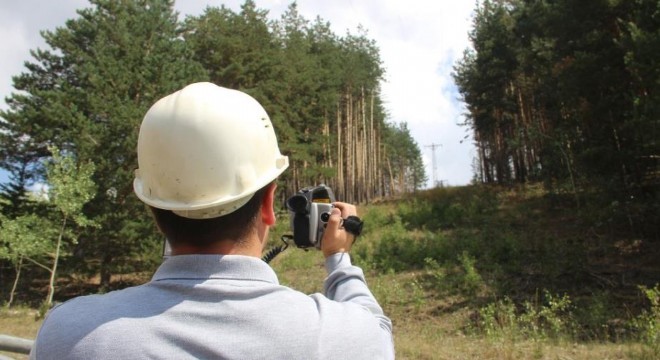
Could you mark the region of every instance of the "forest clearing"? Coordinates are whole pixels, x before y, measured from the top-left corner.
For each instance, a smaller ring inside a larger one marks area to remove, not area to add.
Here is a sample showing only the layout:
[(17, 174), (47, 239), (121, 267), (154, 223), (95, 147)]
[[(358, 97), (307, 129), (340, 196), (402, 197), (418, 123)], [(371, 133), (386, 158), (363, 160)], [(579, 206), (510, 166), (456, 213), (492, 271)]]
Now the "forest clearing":
[[(34, 51), (23, 72), (12, 78), (16, 91), (5, 99), (8, 108), (0, 110), (0, 167), (9, 177), (0, 189), (0, 333), (33, 339), (46, 312), (55, 304), (79, 295), (103, 293), (148, 281), (162, 259), (163, 238), (133, 191), (139, 123), (150, 105), (161, 96), (192, 82), (205, 81), (244, 91), (264, 105), (290, 167), (277, 179), (280, 202), (303, 187), (327, 183), (340, 200), (358, 204), (366, 227), (352, 250), (353, 261), (363, 269), (371, 289), (393, 324), (398, 359), (660, 359), (660, 126), (660, 4), (657, 0), (561, 1), (486, 0), (477, 2), (469, 35), (471, 46), (453, 66), (454, 93), (464, 104), (463, 126), (474, 145), (472, 184), (445, 188), (441, 182), (428, 187), (423, 156), (406, 122), (391, 122), (381, 88), (387, 66), (381, 61), (378, 44), (360, 27), (357, 33), (334, 34), (327, 22), (306, 20), (293, 2), (278, 20), (249, 0), (237, 12), (225, 7), (208, 7), (200, 14), (179, 19), (171, 1), (94, 0), (58, 29), (41, 33), (48, 47)], [(306, 293), (322, 291), (323, 259), (317, 252), (289, 249), (271, 261), (281, 283)], [(280, 206), (279, 221), (270, 238), (271, 246), (280, 245), (280, 235), (290, 231), (287, 212)]]
[[(599, 216), (612, 215), (595, 204), (578, 215), (571, 197), (548, 194), (537, 186), (515, 189), (470, 186), (422, 191), (408, 198), (361, 207), (365, 222), (365, 232), (353, 249), (353, 258), (365, 271), (370, 287), (388, 315), (393, 319), (397, 359), (655, 359), (659, 353), (660, 295), (660, 267), (657, 240), (624, 237), (628, 220), (614, 217), (609, 225), (599, 225)], [(282, 283), (305, 293), (319, 292), (325, 275), (322, 258), (318, 252), (289, 248), (271, 262)], [(33, 339), (40, 323), (37, 309), (20, 306), (0, 311), (0, 333)], [(99, 278), (72, 275), (61, 281), (56, 298), (60, 301), (72, 296), (97, 290)], [(111, 289), (146, 282), (152, 274), (145, 272), (114, 277)], [(282, 214), (270, 241), (275, 246), (281, 233), (290, 233), (287, 215)], [(32, 294), (44, 291), (35, 287)]]

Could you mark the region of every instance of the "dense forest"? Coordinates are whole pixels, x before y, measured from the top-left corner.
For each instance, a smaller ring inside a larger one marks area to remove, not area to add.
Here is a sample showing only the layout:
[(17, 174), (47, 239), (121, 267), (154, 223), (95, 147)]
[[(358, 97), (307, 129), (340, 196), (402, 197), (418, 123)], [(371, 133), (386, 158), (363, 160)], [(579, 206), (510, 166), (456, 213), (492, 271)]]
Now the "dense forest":
[(472, 45), (455, 68), (454, 76), (468, 110), (467, 125), (472, 128), (478, 151), (476, 176), (480, 182), (505, 184), (543, 181), (551, 190), (574, 194), (579, 204), (581, 190), (599, 190), (619, 193), (629, 198), (656, 188), (660, 180), (659, 166), (660, 72), (660, 10), (656, 0), (603, 0), (573, 1), (485, 0), (476, 8), (470, 35)]
[[(323, 183), (332, 187), (340, 200), (361, 203), (414, 191), (426, 182), (421, 154), (405, 123), (389, 122), (378, 89), (385, 70), (380, 60), (378, 47), (363, 29), (339, 37), (330, 30), (330, 24), (318, 18), (313, 21), (301, 17), (294, 2), (279, 19), (273, 20), (251, 0), (246, 0), (237, 13), (226, 7), (207, 7), (201, 15), (180, 19), (168, 0), (91, 0), (91, 7), (77, 11), (79, 16), (54, 30), (41, 33), (50, 49), (33, 49), (33, 60), (25, 63), (25, 71), (12, 79), (16, 92), (6, 99), (9, 109), (0, 113), (0, 167), (9, 173), (10, 181), (1, 185), (2, 229), (0, 244), (3, 284), (17, 281), (24, 265), (45, 269), (53, 281), (60, 260), (68, 273), (101, 273), (101, 285), (108, 285), (111, 275), (149, 268), (158, 257), (162, 241), (132, 190), (133, 171), (137, 168), (135, 147), (140, 123), (150, 104), (190, 82), (207, 81), (247, 92), (261, 102), (274, 122), (282, 152), (290, 157), (291, 167), (279, 180), (282, 200), (302, 187)], [(26, 190), (35, 184), (47, 184), (47, 193), (37, 195)], [(93, 183), (79, 186), (84, 173)]]
[(466, 124), (472, 129), (477, 148), (475, 178), (481, 183), (506, 185), (542, 182), (551, 195), (569, 197), (585, 224), (599, 224), (593, 228), (613, 234), (612, 243), (624, 238), (655, 242), (659, 240), (660, 202), (658, 190), (660, 183), (660, 4), (654, 0), (529, 1), (525, 0), (486, 0), (476, 7), (470, 37), (472, 45), (455, 66), (454, 77), (467, 109)]

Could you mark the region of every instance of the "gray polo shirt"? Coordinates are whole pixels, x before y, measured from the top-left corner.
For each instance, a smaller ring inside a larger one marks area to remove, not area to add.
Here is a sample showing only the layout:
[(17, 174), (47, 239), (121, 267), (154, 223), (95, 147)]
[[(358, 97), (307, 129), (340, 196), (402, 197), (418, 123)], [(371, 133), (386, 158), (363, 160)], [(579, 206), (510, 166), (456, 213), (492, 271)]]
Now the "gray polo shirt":
[(163, 262), (149, 283), (109, 293), (75, 298), (51, 310), (40, 330), (31, 354), (30, 359), (141, 359), (145, 358), (180, 359), (394, 359), (391, 320), (387, 318), (366, 285), (362, 270), (351, 265), (349, 254), (336, 254), (325, 260), (329, 276), (325, 282), (325, 296), (320, 294), (306, 295), (279, 284), (276, 275), (270, 267), (258, 258), (234, 255), (189, 255), (173, 256)]

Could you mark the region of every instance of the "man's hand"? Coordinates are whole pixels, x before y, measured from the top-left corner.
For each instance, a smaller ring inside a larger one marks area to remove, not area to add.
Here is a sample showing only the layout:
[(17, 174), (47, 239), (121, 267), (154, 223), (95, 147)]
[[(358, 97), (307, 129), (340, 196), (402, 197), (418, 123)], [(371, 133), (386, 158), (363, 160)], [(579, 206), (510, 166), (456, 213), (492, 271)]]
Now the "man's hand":
[(339, 202), (335, 202), (323, 236), (321, 244), (321, 249), (325, 257), (327, 257), (337, 253), (345, 253), (349, 252), (356, 236), (346, 231), (342, 225), (343, 219), (349, 216), (357, 216), (357, 210), (355, 206), (347, 203)]

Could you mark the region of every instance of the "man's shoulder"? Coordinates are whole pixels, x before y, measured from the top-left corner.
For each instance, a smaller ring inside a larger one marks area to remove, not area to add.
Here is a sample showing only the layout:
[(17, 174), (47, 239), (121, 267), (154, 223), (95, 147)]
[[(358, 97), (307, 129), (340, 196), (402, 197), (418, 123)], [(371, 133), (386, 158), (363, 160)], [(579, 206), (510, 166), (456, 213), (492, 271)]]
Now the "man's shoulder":
[(96, 302), (105, 301), (112, 299), (134, 295), (142, 291), (144, 291), (145, 287), (149, 286), (149, 283), (132, 286), (107, 292), (101, 292), (93, 294), (88, 294), (75, 297), (68, 300), (60, 304), (60, 306), (71, 303), (92, 303)]
[(54, 322), (58, 323), (67, 322), (90, 322), (121, 310), (125, 311), (127, 304), (135, 303), (137, 301), (147, 301), (145, 284), (113, 291), (101, 294), (91, 294), (76, 297), (59, 304), (49, 311), (45, 322)]

